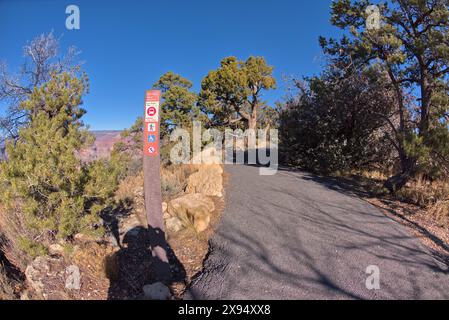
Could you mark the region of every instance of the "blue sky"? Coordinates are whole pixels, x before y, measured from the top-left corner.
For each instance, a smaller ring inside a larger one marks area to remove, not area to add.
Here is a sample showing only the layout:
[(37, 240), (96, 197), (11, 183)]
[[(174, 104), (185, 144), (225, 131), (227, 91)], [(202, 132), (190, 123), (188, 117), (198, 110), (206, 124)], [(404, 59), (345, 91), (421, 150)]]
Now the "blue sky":
[[(129, 0), (123, 1), (91, 0), (87, 1), (77, 0), (66, 1), (58, 0), (0, 0), (0, 59), (6, 59), (11, 71), (16, 71), (22, 59), (22, 46), (36, 36), (53, 30), (56, 36), (61, 36), (62, 50), (72, 44), (82, 51), (80, 59), (85, 61), (84, 68), (91, 80), (90, 93), (84, 100), (87, 111), (85, 121), (94, 130), (119, 129), (129, 127), (142, 112), (144, 92), (166, 71), (176, 72), (193, 81), (195, 90), (199, 90), (201, 80), (210, 70), (218, 68), (221, 58), (232, 55), (244, 60), (251, 55), (264, 56), (269, 64), (274, 66), (279, 88), (263, 97), (271, 104), (285, 96), (286, 85), (282, 77), (309, 75), (319, 73), (323, 61), (318, 42), (319, 35), (336, 36), (340, 31), (328, 23), (331, 0), (174, 0), (155, 1)], [(81, 30), (66, 30), (65, 25), (65, 8), (71, 4), (79, 5), (81, 15)]]

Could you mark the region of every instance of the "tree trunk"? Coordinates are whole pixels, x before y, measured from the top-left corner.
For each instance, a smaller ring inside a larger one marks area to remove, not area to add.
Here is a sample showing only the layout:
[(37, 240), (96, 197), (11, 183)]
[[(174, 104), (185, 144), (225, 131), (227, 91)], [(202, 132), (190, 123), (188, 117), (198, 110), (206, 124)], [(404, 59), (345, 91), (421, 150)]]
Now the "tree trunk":
[(248, 129), (252, 130), (256, 130), (257, 126), (257, 118), (251, 117), (252, 118), (248, 120)]
[(401, 159), (401, 172), (391, 177), (384, 183), (384, 187), (392, 194), (393, 194), (402, 189), (411, 178), (412, 178), (416, 164), (416, 159), (410, 158), (402, 154)]

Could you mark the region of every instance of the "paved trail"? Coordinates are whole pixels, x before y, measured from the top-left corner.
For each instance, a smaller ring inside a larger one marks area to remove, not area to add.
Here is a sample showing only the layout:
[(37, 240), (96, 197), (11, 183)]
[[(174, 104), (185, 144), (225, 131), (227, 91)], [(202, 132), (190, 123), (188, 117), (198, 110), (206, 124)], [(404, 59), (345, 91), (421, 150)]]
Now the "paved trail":
[[(225, 169), (230, 175), (226, 193), (226, 205), (223, 217), (216, 234), (211, 241), (211, 251), (205, 263), (205, 270), (194, 282), (190, 290), (186, 295), (185, 299), (432, 299), (449, 299), (449, 269), (435, 257), (404, 227), (383, 215), (378, 209), (362, 200), (310, 174), (298, 172), (280, 171), (274, 176), (260, 176), (258, 168), (247, 166), (229, 166)], [(380, 290), (367, 290), (365, 284), (367, 276), (366, 267), (376, 264), (380, 269)]]

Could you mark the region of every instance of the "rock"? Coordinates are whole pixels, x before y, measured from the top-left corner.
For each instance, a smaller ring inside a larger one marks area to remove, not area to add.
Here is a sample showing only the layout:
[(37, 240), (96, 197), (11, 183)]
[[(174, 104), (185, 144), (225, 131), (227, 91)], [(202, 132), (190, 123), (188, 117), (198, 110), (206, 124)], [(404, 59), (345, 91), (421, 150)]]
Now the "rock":
[(56, 288), (49, 289), (49, 283), (57, 283), (59, 278), (59, 271), (64, 262), (62, 258), (54, 258), (47, 256), (40, 256), (35, 258), (31, 264), (27, 266), (25, 273), (26, 279), (29, 289), (40, 298), (49, 299), (65, 299), (66, 295), (61, 288), (61, 290), (55, 289)]
[(35, 293), (41, 296), (43, 295), (44, 285), (43, 281), (43, 277), (49, 272), (49, 265), (46, 257), (40, 256), (35, 259), (26, 269), (25, 272), (26, 280), (29, 286), (33, 289)]
[(90, 236), (82, 233), (78, 233), (74, 235), (74, 239), (75, 241), (84, 242), (101, 242), (102, 239), (98, 237), (96, 237)]
[(75, 265), (71, 265), (66, 268), (65, 272), (67, 276), (66, 279), (65, 284), (65, 288), (69, 290), (80, 290), (81, 288), (81, 275), (79, 267)]
[(171, 218), (170, 217), (169, 213), (167, 212), (168, 206), (169, 205), (165, 202), (162, 203), (162, 208), (163, 216), (164, 220)]
[(110, 244), (111, 246), (115, 248), (119, 248), (120, 246), (119, 241), (114, 235), (110, 234), (107, 238), (107, 240)]
[(217, 165), (207, 165), (205, 166), (201, 166), (199, 170), (188, 177), (186, 192), (194, 194), (195, 193), (201, 193), (208, 196), (223, 197), (223, 175), (222, 177), (223, 170), (221, 166)]
[(171, 293), (168, 287), (162, 283), (158, 282), (150, 285), (146, 285), (143, 287), (143, 291), (145, 299), (154, 300), (166, 300), (170, 299), (171, 295)]
[(50, 245), (48, 249), (49, 249), (49, 253), (52, 255), (63, 255), (64, 253), (64, 247), (60, 244), (54, 244)]
[(182, 222), (183, 226), (188, 226), (192, 221), (195, 228), (198, 233), (203, 232), (209, 226), (211, 213), (215, 208), (214, 203), (211, 199), (206, 196), (202, 194), (186, 194), (188, 195), (172, 200), (169, 204), (167, 210), (171, 217), (176, 217)]
[[(139, 187), (135, 189), (134, 192), (134, 197), (137, 198), (142, 198), (144, 195), (144, 189), (143, 187)], [(143, 182), (143, 177), (142, 180)]]
[(180, 220), (176, 217), (169, 217), (163, 222), (165, 222), (165, 226), (166, 230), (170, 232), (175, 233), (183, 229), (183, 224), (181, 220)]
[(194, 227), (197, 233), (200, 233), (205, 231), (208, 227), (210, 223), (210, 214), (209, 216), (205, 216), (199, 219), (200, 218), (196, 218), (194, 222)]

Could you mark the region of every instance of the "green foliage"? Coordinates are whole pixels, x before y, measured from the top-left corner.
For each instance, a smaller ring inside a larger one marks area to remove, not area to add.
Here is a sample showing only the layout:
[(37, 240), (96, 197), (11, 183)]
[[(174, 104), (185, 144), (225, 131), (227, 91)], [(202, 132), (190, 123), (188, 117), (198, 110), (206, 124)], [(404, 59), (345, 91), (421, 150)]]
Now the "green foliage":
[(118, 142), (113, 148), (118, 151), (137, 150), (140, 152), (143, 150), (143, 117), (138, 117), (135, 122), (130, 128), (123, 131), (121, 135), (123, 139), (128, 139), (130, 143)]
[(448, 173), (448, 123), (449, 99), (447, 93), (449, 89), (448, 77), (449, 73), (449, 8), (447, 0), (391, 0), (378, 5), (381, 19), (379, 28), (366, 28), (368, 15), (366, 10), (370, 3), (366, 0), (336, 0), (331, 5), (331, 23), (349, 32), (339, 40), (321, 38), (320, 43), (336, 67), (342, 69), (346, 66), (352, 66), (359, 69), (372, 65), (379, 65), (388, 76), (387, 83), (395, 94), (394, 109), (395, 120), (393, 133), (389, 137), (397, 154), (401, 168), (397, 175), (391, 178), (389, 189), (399, 190), (411, 176), (421, 173), (434, 178)]
[(19, 249), (23, 251), (27, 254), (32, 258), (36, 258), (38, 256), (42, 256), (47, 254), (48, 252), (47, 248), (42, 244), (38, 242), (25, 237), (19, 237), (18, 241), (19, 247)]
[(354, 168), (366, 167), (382, 161), (385, 166), (385, 160), (388, 156), (388, 147), (392, 146), (384, 141), (383, 135), (389, 131), (384, 126), (384, 119), (379, 115), (385, 115), (390, 112), (391, 98), (383, 85), (385, 78), (379, 70), (372, 69), (359, 72), (349, 69), (343, 74), (337, 70), (330, 68), (320, 77), (315, 77), (296, 84), (300, 90), (300, 95), (289, 99), (280, 114), (280, 149), (286, 163), (291, 165), (300, 166), (316, 172), (327, 173)]
[(251, 56), (245, 61), (240, 61), (235, 57), (228, 57), (223, 59), (219, 68), (210, 72), (203, 80), (199, 100), (199, 104), (205, 113), (211, 115), (211, 126), (217, 127), (226, 126), (241, 127), (243, 122), (250, 128), (256, 128), (260, 110), (264, 103), (260, 98), (262, 90), (269, 90), (275, 88), (276, 82), (272, 75), (273, 71), (273, 67), (267, 65), (264, 57), (255, 57)]
[(45, 83), (48, 82), (54, 72), (59, 73), (64, 71), (77, 74), (80, 70), (80, 64), (76, 57), (78, 53), (75, 47), (69, 47), (65, 56), (60, 55), (61, 52), (58, 38), (52, 32), (39, 35), (23, 47), (23, 62), (20, 67), (20, 72), (17, 74), (10, 74), (7, 70), (6, 61), (0, 61), (0, 98), (1, 104), (5, 107), (0, 116), (0, 139), (2, 143), (5, 138), (18, 139), (18, 130), (29, 122), (31, 114), (30, 111), (21, 106), (21, 102), (27, 99), (32, 93), (35, 87), (39, 87)]
[(85, 75), (78, 78), (66, 72), (59, 74), (53, 74), (51, 79), (39, 88), (35, 88), (29, 99), (23, 102), (21, 107), (31, 112), (30, 122), (19, 131), (18, 141), (8, 141), (6, 147), (8, 159), (0, 164), (0, 180), (3, 187), (0, 191), (2, 202), (6, 209), (5, 215), (14, 210), (20, 210), (20, 228), (24, 231), (18, 243), (22, 250), (31, 256), (43, 254), (47, 245), (57, 238), (66, 239), (79, 232), (101, 232), (99, 212), (109, 205), (121, 173), (121, 161), (114, 156), (110, 162), (98, 161), (91, 164), (83, 164), (77, 156), (78, 152), (92, 142), (93, 138), (84, 127), (81, 118), (85, 112), (81, 107), (83, 94), (86, 93), (88, 81)]
[(114, 147), (114, 151), (111, 156), (111, 161), (116, 161), (120, 160), (126, 168), (126, 175), (130, 175), (134, 176), (141, 172), (143, 168), (142, 156), (143, 144), (143, 117), (138, 117), (133, 125), (128, 129), (124, 130), (121, 134), (122, 140), (115, 143)]
[(197, 120), (202, 120), (200, 109), (196, 106), (197, 94), (190, 91), (192, 87), (192, 83), (188, 80), (179, 75), (172, 72), (167, 72), (152, 86), (156, 89), (160, 89), (162, 93), (161, 114), (161, 137), (163, 138), (169, 134), (174, 128), (188, 128), (192, 127), (192, 121)]

